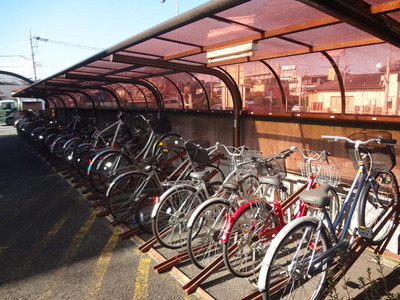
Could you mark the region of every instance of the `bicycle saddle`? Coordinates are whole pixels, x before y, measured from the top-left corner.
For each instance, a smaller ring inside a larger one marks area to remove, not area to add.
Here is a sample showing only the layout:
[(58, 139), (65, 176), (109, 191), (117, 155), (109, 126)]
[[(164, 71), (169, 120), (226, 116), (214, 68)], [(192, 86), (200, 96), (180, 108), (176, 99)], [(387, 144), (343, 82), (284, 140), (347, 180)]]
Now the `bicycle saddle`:
[(228, 182), (223, 184), (222, 183), (222, 188), (226, 189), (230, 189), (235, 191), (239, 190), (239, 183), (237, 182)]
[(309, 190), (302, 191), (299, 195), (299, 199), (304, 202), (317, 206), (321, 207), (330, 205), (330, 198), (328, 192), (330, 188), (329, 184), (324, 184), (320, 186), (320, 187)]
[(262, 184), (268, 184), (276, 186), (280, 186), (281, 182), (279, 173), (275, 175), (271, 176), (261, 176), (259, 182)]
[(139, 162), (146, 166), (151, 166), (155, 164), (157, 160), (157, 155), (156, 155), (146, 158), (144, 158)]
[(201, 180), (205, 180), (209, 174), (210, 173), (207, 169), (207, 171), (203, 171), (193, 172), (190, 173), (190, 177), (194, 179)]

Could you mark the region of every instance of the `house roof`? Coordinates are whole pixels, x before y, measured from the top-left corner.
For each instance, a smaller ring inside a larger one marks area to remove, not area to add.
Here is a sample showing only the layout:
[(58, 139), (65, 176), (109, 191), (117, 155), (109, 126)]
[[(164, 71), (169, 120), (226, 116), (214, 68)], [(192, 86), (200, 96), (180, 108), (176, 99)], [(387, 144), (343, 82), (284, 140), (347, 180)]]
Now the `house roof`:
[[(345, 87), (346, 91), (363, 90), (383, 90), (384, 88), (382, 79), (383, 73), (374, 73), (372, 74), (347, 74), (343, 76), (343, 80)], [(335, 79), (312, 88), (312, 90), (319, 91), (339, 91), (339, 83), (337, 79)]]

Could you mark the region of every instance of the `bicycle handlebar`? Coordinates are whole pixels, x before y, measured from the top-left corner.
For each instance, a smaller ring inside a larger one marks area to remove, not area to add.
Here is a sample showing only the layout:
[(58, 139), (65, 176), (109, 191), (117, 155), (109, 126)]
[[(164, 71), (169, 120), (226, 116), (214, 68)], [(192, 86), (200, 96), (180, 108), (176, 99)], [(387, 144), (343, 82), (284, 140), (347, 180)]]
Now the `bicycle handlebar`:
[(225, 145), (218, 142), (215, 145), (216, 148), (220, 147), (224, 148), (228, 155), (233, 157), (234, 156), (242, 156), (244, 151), (249, 149), (247, 146), (243, 145), (236, 148), (234, 147), (229, 147), (234, 150), (230, 151), (228, 147), (228, 146)]
[[(285, 158), (289, 156), (294, 152), (296, 151), (296, 150), (300, 152), (304, 159), (308, 160), (309, 161), (317, 161), (321, 159), (322, 157), (322, 160), (327, 161), (330, 154), (330, 153), (325, 150), (319, 151), (310, 150), (306, 149), (299, 148), (298, 146), (292, 146), (290, 147), (280, 151), (280, 153), (284, 155), (280, 158)], [(307, 150), (311, 153), (308, 155), (306, 155), (306, 150)], [(311, 156), (311, 154), (315, 154), (317, 156)]]
[(390, 145), (394, 145), (398, 142), (397, 141), (396, 139), (389, 139), (378, 136), (374, 138), (366, 140), (367, 141), (355, 140), (351, 140), (350, 138), (341, 136), (336, 136), (322, 135), (321, 138), (324, 139), (328, 139), (332, 141), (330, 142), (336, 142), (342, 140), (346, 141), (346, 142), (354, 144), (355, 144), (357, 148), (359, 145), (365, 145), (374, 142), (378, 144)]

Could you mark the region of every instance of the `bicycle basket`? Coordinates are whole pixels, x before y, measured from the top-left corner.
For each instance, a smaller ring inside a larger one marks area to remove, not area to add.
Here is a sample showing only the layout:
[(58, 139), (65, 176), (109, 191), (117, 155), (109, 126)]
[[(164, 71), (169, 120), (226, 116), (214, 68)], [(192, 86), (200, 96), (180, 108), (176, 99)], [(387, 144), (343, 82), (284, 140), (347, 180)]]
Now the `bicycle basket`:
[(308, 180), (310, 175), (310, 172), (316, 176), (315, 181), (320, 184), (327, 183), (332, 186), (338, 186), (340, 182), (340, 164), (338, 163), (328, 165), (314, 164), (311, 165), (312, 170), (309, 170), (309, 166), (307, 162), (300, 162), (300, 166), (302, 177), (303, 179)]
[[(192, 162), (194, 162), (200, 165), (205, 165), (209, 162), (210, 158), (208, 151), (194, 142), (187, 142), (186, 145), (186, 149)], [(200, 143), (198, 143), (204, 145), (208, 143), (209, 146), (209, 143), (205, 141)]]
[(268, 161), (268, 157), (267, 159), (263, 161), (258, 163), (257, 168), (258, 172), (260, 176), (266, 176), (264, 175), (271, 176), (276, 175), (278, 174), (281, 179), (285, 178), (287, 176), (286, 167), (286, 160), (283, 158), (275, 158), (271, 160)]
[(229, 166), (231, 170), (235, 170), (236, 169), (244, 171), (249, 171), (255, 168), (253, 161), (255, 159), (261, 158), (261, 152), (256, 150), (245, 150), (241, 156), (229, 156)]
[[(390, 145), (379, 144), (375, 143), (371, 143), (367, 145), (360, 146), (359, 151), (361, 155), (365, 157), (365, 161), (367, 168), (371, 168), (374, 172), (387, 172), (393, 169), (396, 164), (396, 160), (395, 151), (394, 147)], [(350, 139), (355, 140), (359, 140), (363, 141), (380, 136), (384, 138), (391, 139), (392, 137), (391, 133), (386, 131), (364, 131), (355, 133), (349, 136)], [(351, 159), (353, 163), (353, 167), (358, 170), (358, 163), (354, 147), (354, 144), (346, 142), (345, 145), (349, 153)], [(372, 166), (368, 155), (362, 155), (363, 154), (367, 154), (371, 154), (372, 162)]]

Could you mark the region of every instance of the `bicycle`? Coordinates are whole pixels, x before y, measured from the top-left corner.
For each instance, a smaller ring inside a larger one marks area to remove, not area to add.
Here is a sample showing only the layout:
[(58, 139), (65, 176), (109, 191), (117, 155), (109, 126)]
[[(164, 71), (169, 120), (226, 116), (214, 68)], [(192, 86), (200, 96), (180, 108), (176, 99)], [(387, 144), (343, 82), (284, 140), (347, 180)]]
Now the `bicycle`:
[[(163, 192), (172, 185), (176, 181), (188, 179), (188, 174), (199, 169), (209, 170), (213, 177), (209, 180), (220, 181), (224, 175), (220, 169), (213, 165), (206, 165), (198, 166), (196, 156), (193, 156), (195, 150), (188, 150), (180, 153), (180, 156), (185, 157), (184, 161), (171, 173), (167, 174), (162, 174), (162, 170), (157, 163), (157, 155), (140, 161), (145, 166), (142, 171), (131, 171), (118, 175), (111, 183), (106, 194), (109, 209), (112, 215), (117, 221), (127, 224), (136, 224), (145, 232), (152, 233), (151, 222), (151, 213), (154, 206)], [(220, 160), (222, 155), (217, 155), (208, 162), (212, 163)], [(190, 142), (184, 145), (186, 146), (191, 145), (192, 149), (198, 149), (201, 147)], [(216, 149), (215, 146), (206, 149), (211, 153)]]
[(222, 253), (222, 248), (220, 240), (223, 230), (227, 220), (226, 215), (231, 213), (238, 207), (240, 202), (245, 200), (248, 196), (258, 194), (260, 185), (258, 177), (256, 165), (261, 155), (260, 151), (250, 150), (244, 145), (237, 148), (229, 147), (221, 144), (228, 156), (231, 172), (227, 175), (223, 184), (213, 197), (208, 199), (197, 207), (190, 217), (187, 223), (187, 251), (193, 264), (199, 268), (203, 269), (210, 264), (213, 259)]
[[(316, 187), (320, 169), (312, 164), (321, 160), (327, 161), (327, 151), (315, 151), (307, 149), (302, 149), (296, 146), (292, 146), (271, 157), (267, 158), (265, 163), (270, 165), (271, 173), (274, 176), (264, 176), (260, 178), (260, 183), (264, 188), (265, 192), (259, 197), (255, 197), (243, 204), (230, 216), (221, 239), (223, 247), (223, 254), (225, 265), (232, 275), (239, 277), (248, 277), (257, 273), (261, 267), (262, 260), (271, 242), (279, 231), (291, 220), (307, 215), (308, 211), (308, 206), (303, 202), (297, 202), (298, 198), (294, 197), (291, 199), (290, 204), (285, 202), (288, 198), (287, 189), (282, 180), (286, 177), (285, 160), (297, 150), (304, 159), (308, 176), (308, 181), (305, 189), (312, 189)], [(330, 210), (330, 214), (334, 215), (338, 212), (339, 198), (336, 192), (330, 188), (330, 196), (332, 199)]]
[[(167, 171), (165, 162), (169, 161), (169, 166), (173, 171), (179, 164), (179, 160), (169, 160), (173, 157), (177, 157), (183, 148), (183, 137), (174, 133), (169, 133), (162, 135), (158, 135), (152, 127), (150, 123), (150, 119), (146, 119), (143, 115), (138, 115), (137, 118), (141, 118), (147, 125), (148, 128), (144, 134), (142, 128), (134, 128), (131, 132), (131, 136), (124, 140), (116, 141), (112, 147), (108, 147), (100, 150), (91, 158), (87, 168), (87, 176), (95, 189), (100, 193), (106, 194), (109, 183), (119, 174), (130, 170), (138, 170), (140, 160), (144, 158), (156, 155), (159, 162), (165, 168), (163, 172)], [(145, 143), (138, 141), (143, 139), (143, 136), (148, 137)]]
[[(264, 299), (317, 299), (327, 287), (328, 270), (343, 261), (349, 259), (352, 254), (350, 248), (357, 236), (371, 243), (380, 243), (387, 238), (399, 219), (399, 194), (397, 181), (391, 170), (396, 164), (395, 160), (394, 145), (397, 141), (391, 138), (390, 132), (378, 132), (366, 132), (356, 133), (348, 137), (336, 136), (322, 136), (321, 138), (336, 142), (344, 140), (354, 165), (358, 169), (346, 198), (337, 217), (333, 221), (327, 212), (330, 202), (327, 192), (329, 186), (325, 184), (318, 188), (302, 192), (300, 200), (317, 208), (316, 213), (311, 216), (305, 216), (292, 221), (281, 230), (272, 242), (264, 258), (258, 281), (258, 288)], [(359, 226), (350, 231), (352, 218), (359, 203)], [(366, 208), (371, 205), (376, 209), (370, 211), (371, 215), (367, 214)]]

